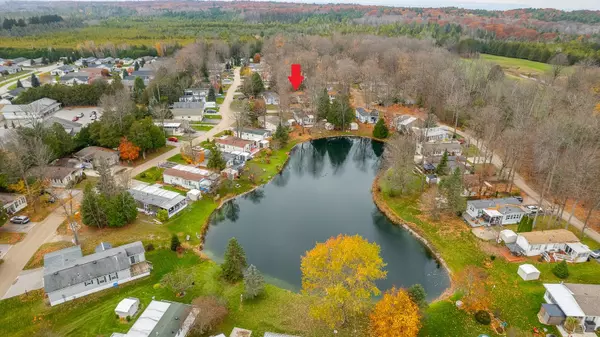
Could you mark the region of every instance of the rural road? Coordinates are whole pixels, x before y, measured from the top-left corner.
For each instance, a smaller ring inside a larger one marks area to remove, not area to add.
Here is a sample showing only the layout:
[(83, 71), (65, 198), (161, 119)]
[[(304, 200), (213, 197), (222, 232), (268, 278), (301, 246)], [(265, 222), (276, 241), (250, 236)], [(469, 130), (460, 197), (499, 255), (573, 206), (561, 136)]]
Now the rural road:
[[(53, 70), (59, 67), (56, 63), (52, 63), (54, 64), (45, 67), (34, 69), (30, 69), (24, 70), (20, 73), (19, 77), (26, 75), (31, 75), (31, 73), (35, 73), (37, 75)], [(2, 95), (8, 92), (9, 90), (8, 88), (13, 85), (17, 82), (17, 79), (13, 80), (11, 80), (5, 84), (0, 87), (0, 95)], [(24, 79), (28, 79), (30, 77), (24, 77)]]
[[(514, 178), (514, 184), (531, 199), (535, 200), (537, 205), (540, 199), (540, 195), (531, 187), (528, 184), (517, 172)], [(562, 215), (562, 218), (573, 226), (581, 231), (584, 227), (584, 223), (574, 216), (572, 218), (570, 212), (566, 208)], [(465, 132), (457, 129), (456, 133), (465, 138), (469, 143), (477, 146), (477, 139)], [(591, 238), (597, 242), (600, 242), (600, 234), (589, 227), (585, 231), (585, 235)], [(492, 158), (492, 163), (499, 169), (502, 165), (502, 160), (495, 153)], [(547, 209), (553, 204), (546, 199), (544, 199), (542, 203)], [(454, 132), (454, 128), (449, 126), (442, 125), (443, 128), (450, 132)], [(479, 144), (479, 150), (483, 152), (485, 148), (481, 141)]]
[[(6, 294), (29, 260), (33, 256), (40, 246), (53, 236), (60, 225), (65, 219), (65, 214), (63, 208), (59, 206), (56, 210), (49, 214), (44, 220), (40, 222), (25, 236), (24, 240), (14, 245), (6, 254), (3, 259), (4, 263), (0, 264), (0, 299)], [(220, 108), (220, 112), (222, 116), (220, 123), (210, 130), (199, 137), (192, 140), (192, 144), (196, 145), (222, 131), (227, 130), (234, 120), (230, 107), (232, 101), (236, 90), (239, 86), (241, 82), (240, 69), (236, 68), (234, 74), (234, 79), (233, 83), (228, 90), (223, 103)], [(179, 153), (179, 148), (177, 147), (151, 160), (128, 171), (132, 177), (158, 164)], [(82, 193), (78, 193), (73, 197), (77, 204), (80, 202), (82, 197)], [(51, 70), (44, 67), (43, 72)]]
[[(4, 263), (0, 264), (0, 298), (2, 298), (7, 292), (27, 263), (41, 245), (54, 235), (57, 229), (64, 221), (66, 217), (63, 207), (59, 205), (56, 209), (52, 212), (43, 220), (38, 223), (30, 230), (22, 241), (12, 246), (3, 258)], [(73, 198), (75, 206), (81, 201), (82, 193), (74, 193)]]

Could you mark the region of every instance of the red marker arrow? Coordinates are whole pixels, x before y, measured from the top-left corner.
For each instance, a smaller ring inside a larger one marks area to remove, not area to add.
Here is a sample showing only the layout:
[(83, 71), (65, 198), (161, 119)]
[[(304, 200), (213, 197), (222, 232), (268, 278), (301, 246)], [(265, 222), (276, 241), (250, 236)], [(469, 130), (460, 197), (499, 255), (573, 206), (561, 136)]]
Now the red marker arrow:
[(294, 90), (298, 90), (304, 78), (301, 74), (301, 65), (299, 64), (292, 64), (291, 67), (291, 76), (288, 76), (288, 78), (294, 89)]

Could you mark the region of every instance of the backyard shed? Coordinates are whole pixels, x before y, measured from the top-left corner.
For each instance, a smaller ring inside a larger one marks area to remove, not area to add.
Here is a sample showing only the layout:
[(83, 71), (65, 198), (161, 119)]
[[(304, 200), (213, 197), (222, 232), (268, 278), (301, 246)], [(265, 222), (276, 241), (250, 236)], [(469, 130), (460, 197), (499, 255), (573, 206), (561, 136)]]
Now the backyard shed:
[(530, 264), (524, 264), (519, 266), (518, 270), (518, 274), (522, 279), (526, 281), (539, 279), (540, 275), (540, 271), (532, 265)]
[(350, 130), (354, 131), (358, 130), (358, 127), (359, 129), (358, 123), (355, 122), (351, 122), (350, 125)]
[(515, 243), (517, 239), (517, 235), (514, 231), (510, 230), (506, 229), (508, 230), (502, 230), (500, 233), (500, 239), (507, 244)]
[(561, 310), (559, 306), (555, 304), (543, 303), (538, 314), (538, 317), (541, 323), (548, 325), (559, 325), (563, 323), (566, 319), (565, 313)]
[(200, 199), (201, 197), (201, 191), (196, 189), (192, 189), (187, 192), (187, 198), (193, 201), (196, 201)]
[(132, 317), (136, 314), (139, 308), (139, 299), (135, 298), (126, 298), (119, 302), (119, 303), (115, 309), (115, 313), (121, 318), (126, 318), (127, 316)]

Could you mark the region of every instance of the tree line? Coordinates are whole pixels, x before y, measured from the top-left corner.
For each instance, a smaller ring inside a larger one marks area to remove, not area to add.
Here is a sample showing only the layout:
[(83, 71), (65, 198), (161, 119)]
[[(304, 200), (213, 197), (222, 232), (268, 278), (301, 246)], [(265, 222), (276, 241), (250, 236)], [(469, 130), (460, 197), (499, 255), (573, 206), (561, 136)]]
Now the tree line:
[(15, 26), (20, 27), (24, 27), (28, 25), (33, 25), (54, 23), (63, 21), (63, 19), (60, 15), (52, 14), (50, 15), (33, 16), (28, 18), (21, 18), (17, 19), (11, 18), (5, 18), (2, 23), (2, 29), (9, 30)]

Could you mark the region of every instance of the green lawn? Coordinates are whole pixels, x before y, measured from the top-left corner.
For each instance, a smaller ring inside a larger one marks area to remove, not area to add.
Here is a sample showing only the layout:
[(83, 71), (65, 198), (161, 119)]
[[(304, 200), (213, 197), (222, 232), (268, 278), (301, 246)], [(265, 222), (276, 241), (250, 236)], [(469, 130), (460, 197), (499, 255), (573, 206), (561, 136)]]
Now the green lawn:
[(277, 110), (279, 109), (278, 105), (268, 104), (267, 103), (266, 109), (269, 110)]
[(31, 76), (31, 74), (24, 74), (22, 73), (28, 71), (23, 71), (23, 72), (19, 72), (5, 76), (0, 77), (0, 85), (4, 85), (9, 82), (14, 80), (26, 78)]
[[(542, 273), (539, 281), (524, 281), (517, 276), (518, 263), (508, 263), (502, 258), (497, 258), (490, 264), (484, 263), (490, 256), (481, 249), (483, 243), (470, 233), (467, 227), (456, 219), (434, 222), (421, 215), (418, 196), (391, 197), (378, 193), (385, 203), (396, 215), (426, 238), (447, 263), (455, 277), (466, 267), (472, 265), (483, 268), (488, 273), (487, 287), (491, 301), (490, 311), (499, 313), (502, 320), (524, 331), (531, 331), (532, 327), (544, 328), (537, 320), (537, 313), (543, 300), (544, 289), (542, 283), (555, 283), (560, 281), (550, 272), (555, 264), (540, 263), (535, 260), (531, 261)], [(489, 332), (487, 327), (477, 324), (471, 315), (455, 307), (454, 301), (447, 300), (431, 304), (427, 311), (421, 336), (475, 336)], [(570, 277), (565, 281), (577, 283), (596, 283), (600, 276), (599, 265), (591, 263), (569, 264)], [(486, 245), (497, 245), (494, 243), (486, 243)], [(552, 331), (553, 327), (545, 327)]]
[(217, 97), (216, 99), (216, 103), (220, 105), (221, 103), (222, 105), (224, 101), (224, 97)]
[(474, 144), (470, 144), (468, 147), (465, 145), (463, 145), (463, 156), (468, 157), (475, 157), (479, 155), (479, 149)]
[(198, 131), (208, 131), (215, 127), (213, 125), (201, 124), (190, 124), (190, 126), (194, 129)]
[(206, 114), (205, 113), (204, 118), (209, 119), (222, 119), (222, 115), (218, 114)]
[(167, 161), (168, 161), (180, 164), (189, 164), (182, 158), (181, 154), (177, 154), (167, 159)]
[(522, 74), (527, 75), (529, 74), (534, 75), (538, 75), (547, 72), (553, 67), (549, 64), (538, 62), (515, 58), (511, 58), (499, 56), (485, 54), (481, 54), (480, 57), (485, 60), (492, 62), (501, 66), (504, 70), (513, 71)]
[(140, 173), (134, 177), (134, 179), (145, 182), (151, 184), (153, 184), (157, 182), (162, 182), (162, 174), (165, 170), (163, 168), (155, 167), (151, 167), (145, 171)]

